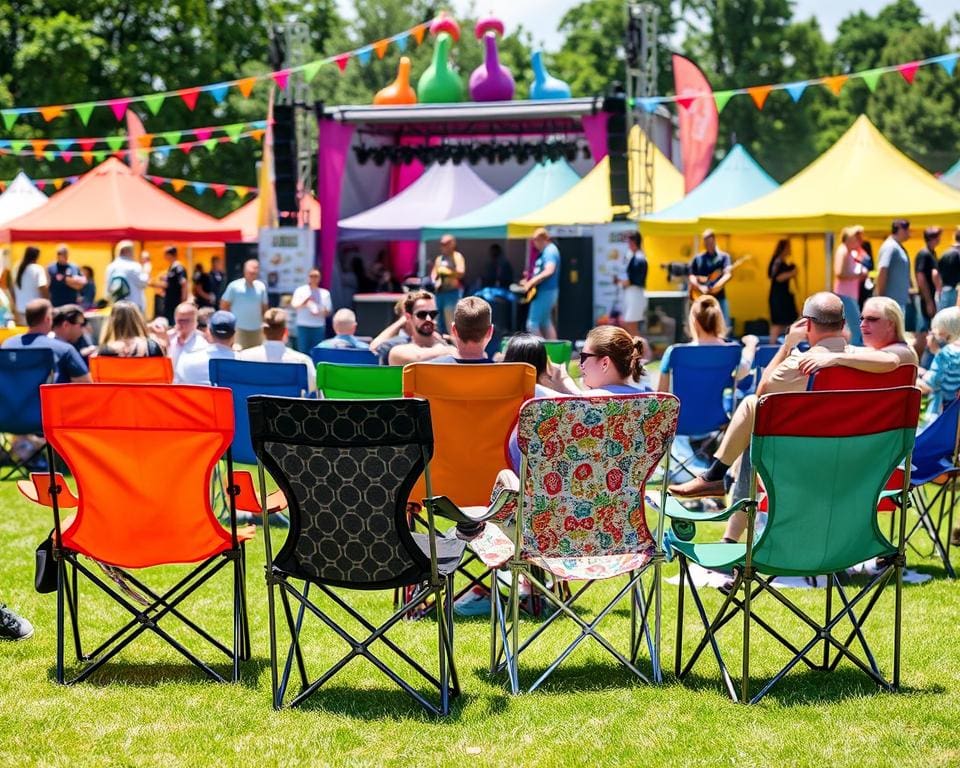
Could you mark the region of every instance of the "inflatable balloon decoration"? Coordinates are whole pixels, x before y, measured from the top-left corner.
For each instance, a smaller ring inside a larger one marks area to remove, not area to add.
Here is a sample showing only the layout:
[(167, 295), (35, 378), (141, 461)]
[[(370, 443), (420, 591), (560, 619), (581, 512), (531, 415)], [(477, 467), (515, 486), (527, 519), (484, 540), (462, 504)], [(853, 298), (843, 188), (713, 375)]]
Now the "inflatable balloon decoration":
[(475, 29), (476, 38), (483, 41), (485, 49), (483, 63), (472, 72), (469, 81), (469, 88), (471, 99), (478, 102), (499, 101), (508, 101), (514, 97), (515, 83), (510, 71), (499, 63), (497, 36), (504, 36), (504, 25), (498, 18), (490, 16), (478, 20)]
[(440, 11), (438, 15), (432, 20), (429, 30), (431, 35), (438, 38), (441, 33), (446, 32), (452, 37), (454, 42), (459, 42), (460, 36), (460, 29), (458, 24), (455, 19), (448, 15), (446, 11)]
[(436, 36), (436, 41), (432, 61), (421, 76), (417, 86), (417, 95), (421, 103), (444, 103), (459, 102), (463, 100), (463, 86), (459, 74), (450, 66), (449, 57), (452, 41), (459, 40), (460, 32), (459, 27), (454, 19), (442, 13), (431, 23), (430, 30), (431, 34)]
[(530, 87), (529, 99), (536, 100), (562, 99), (571, 97), (571, 89), (569, 84), (550, 75), (543, 61), (543, 52), (538, 50), (532, 54), (532, 67), (534, 74), (534, 80)]
[(404, 105), (417, 103), (417, 95), (410, 83), (411, 60), (405, 56), (400, 58), (396, 79), (389, 85), (377, 92), (372, 102), (376, 105)]

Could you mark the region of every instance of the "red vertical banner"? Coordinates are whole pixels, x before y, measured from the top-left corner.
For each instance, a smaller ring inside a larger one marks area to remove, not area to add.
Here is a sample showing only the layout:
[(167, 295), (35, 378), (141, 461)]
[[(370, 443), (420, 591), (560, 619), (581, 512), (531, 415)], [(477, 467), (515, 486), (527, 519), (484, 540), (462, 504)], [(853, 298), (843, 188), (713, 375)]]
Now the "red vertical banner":
[(149, 158), (149, 143), (146, 138), (146, 132), (140, 119), (133, 110), (126, 110), (126, 123), (128, 138), (128, 163), (135, 175), (143, 176), (147, 174)]
[(672, 61), (678, 108), (679, 132), (685, 182), (685, 191), (689, 193), (706, 177), (710, 169), (718, 132), (719, 117), (711, 86), (702, 71), (691, 60), (673, 53)]

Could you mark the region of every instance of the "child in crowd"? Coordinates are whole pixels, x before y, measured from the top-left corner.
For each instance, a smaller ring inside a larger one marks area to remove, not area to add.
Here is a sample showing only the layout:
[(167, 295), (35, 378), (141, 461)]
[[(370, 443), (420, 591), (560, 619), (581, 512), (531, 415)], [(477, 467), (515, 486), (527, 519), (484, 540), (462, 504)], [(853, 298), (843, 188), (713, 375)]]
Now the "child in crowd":
[(956, 398), (960, 387), (960, 308), (953, 306), (939, 311), (932, 320), (927, 342), (928, 349), (935, 355), (930, 368), (922, 376), (917, 383), (920, 389), (930, 397), (925, 419), (931, 422), (943, 409), (944, 405)]

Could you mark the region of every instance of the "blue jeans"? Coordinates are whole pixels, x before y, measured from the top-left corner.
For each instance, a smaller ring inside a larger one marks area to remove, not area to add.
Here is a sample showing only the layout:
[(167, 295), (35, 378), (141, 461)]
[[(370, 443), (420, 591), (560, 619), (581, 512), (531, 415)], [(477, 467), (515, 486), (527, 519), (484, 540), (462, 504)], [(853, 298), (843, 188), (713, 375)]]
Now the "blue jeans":
[(325, 326), (315, 327), (297, 326), (296, 348), (300, 352), (309, 355), (312, 348), (324, 340), (326, 330)]
[(938, 310), (952, 307), (957, 305), (957, 299), (958, 291), (956, 286), (946, 286), (945, 284), (942, 288), (938, 306)]
[(552, 325), (552, 309), (556, 305), (559, 294), (559, 289), (539, 289), (530, 305), (526, 324), (528, 332), (537, 335), (542, 335), (544, 330)]
[(860, 314), (858, 302), (854, 299), (848, 296), (840, 295), (839, 297), (843, 304), (845, 320), (851, 334), (850, 344), (854, 346), (861, 346), (863, 341), (860, 329)]
[[(437, 326), (441, 333), (450, 333), (454, 309), (457, 303), (462, 297), (462, 290), (449, 290), (438, 292), (435, 296), (437, 307), (439, 311)], [(447, 315), (449, 314), (450, 323), (447, 322)]]

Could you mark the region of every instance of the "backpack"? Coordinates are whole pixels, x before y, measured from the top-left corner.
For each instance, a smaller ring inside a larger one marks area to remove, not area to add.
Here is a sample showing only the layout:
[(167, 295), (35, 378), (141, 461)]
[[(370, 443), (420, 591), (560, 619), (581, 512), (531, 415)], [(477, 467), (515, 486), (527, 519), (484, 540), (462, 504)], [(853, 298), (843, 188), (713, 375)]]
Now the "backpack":
[(108, 293), (114, 303), (128, 298), (131, 294), (131, 290), (128, 281), (122, 275), (116, 275), (112, 277), (108, 286)]

